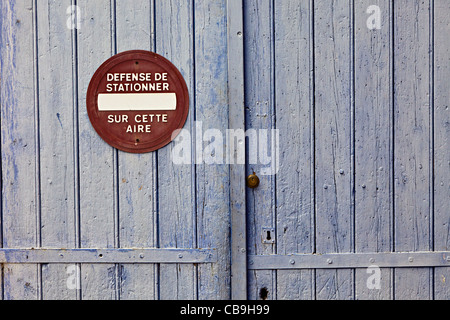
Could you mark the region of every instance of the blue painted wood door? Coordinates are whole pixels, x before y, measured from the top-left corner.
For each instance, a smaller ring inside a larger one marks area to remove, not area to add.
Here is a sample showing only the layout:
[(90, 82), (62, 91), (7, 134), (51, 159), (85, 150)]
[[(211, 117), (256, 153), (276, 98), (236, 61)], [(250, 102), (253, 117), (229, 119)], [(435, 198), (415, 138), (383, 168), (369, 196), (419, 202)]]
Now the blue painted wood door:
[[(423, 299), (450, 299), (449, 208), (449, 84), (450, 72), (449, 21), (449, 0), (350, 0), (346, 1), (310, 0), (225, 0), (215, 1), (193, 0), (13, 0), (0, 2), (1, 203), (0, 220), (0, 299)], [(98, 137), (88, 120), (85, 104), (87, 87), (95, 70), (113, 54), (134, 49), (152, 50), (169, 59), (180, 70), (188, 85), (191, 107), (185, 129), (176, 141), (153, 153), (134, 155), (115, 150)], [(245, 187), (246, 176), (255, 173), (261, 181), (257, 189)]]
[[(247, 171), (260, 174), (261, 186), (247, 191), (249, 268), (248, 277), (248, 298), (257, 299), (448, 299), (450, 294), (448, 281), (449, 271), (447, 259), (449, 246), (449, 114), (449, 42), (442, 37), (449, 31), (450, 2), (441, 0), (419, 1), (358, 0), (350, 1), (244, 1), (246, 127), (279, 130), (277, 175), (261, 175), (267, 163), (247, 164)], [(411, 254), (384, 264), (387, 257), (401, 257), (388, 252), (430, 252), (444, 250), (436, 266), (428, 256), (421, 267), (409, 268), (418, 259)], [(372, 256), (362, 253), (379, 253)]]
[[(182, 73), (189, 87), (191, 108), (185, 129), (191, 132), (195, 127), (194, 120), (203, 122), (204, 127), (225, 130), (228, 126), (227, 99), (227, 34), (225, 1), (155, 1), (77, 0), (51, 1), (20, 0), (0, 2), (2, 185), (1, 243), (3, 258), (0, 296), (5, 299), (226, 299), (230, 297), (229, 246), (229, 183), (227, 167), (189, 164), (176, 165), (170, 158), (175, 143), (156, 152), (139, 155), (123, 153), (107, 145), (94, 131), (87, 116), (85, 101), (88, 84), (94, 72), (103, 62), (116, 53), (134, 49), (152, 50), (171, 60)], [(215, 263), (180, 263), (188, 257), (179, 254), (179, 263), (170, 262), (165, 255), (156, 263), (135, 263), (134, 259), (148, 259), (139, 249), (156, 249), (161, 253), (170, 254), (174, 248), (187, 249), (186, 254), (196, 254), (198, 248), (214, 249)], [(62, 263), (45, 263), (50, 254), (37, 250), (37, 257), (25, 257), (39, 263), (25, 263), (23, 248), (42, 248), (67, 249), (81, 259), (75, 264), (64, 263), (69, 254), (59, 250)], [(110, 253), (98, 253), (98, 263), (87, 263), (81, 255), (90, 254), (76, 249), (108, 249)], [(123, 263), (113, 263), (120, 247), (135, 250)]]

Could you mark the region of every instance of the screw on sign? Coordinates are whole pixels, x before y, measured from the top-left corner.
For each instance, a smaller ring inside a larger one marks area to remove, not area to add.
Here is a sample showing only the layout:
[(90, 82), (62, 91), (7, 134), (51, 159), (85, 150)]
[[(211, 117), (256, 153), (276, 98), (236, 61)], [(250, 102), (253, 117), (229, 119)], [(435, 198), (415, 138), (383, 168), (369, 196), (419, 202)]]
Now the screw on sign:
[(91, 79), (87, 93), (87, 110), (91, 123), (96, 131), (105, 142), (118, 149), (132, 153), (144, 153), (154, 151), (168, 145), (176, 136), (175, 131), (183, 128), (189, 112), (189, 96), (186, 84), (179, 70), (169, 61), (163, 57), (153, 52), (138, 50), (134, 50), (120, 53), (112, 57), (102, 64)]

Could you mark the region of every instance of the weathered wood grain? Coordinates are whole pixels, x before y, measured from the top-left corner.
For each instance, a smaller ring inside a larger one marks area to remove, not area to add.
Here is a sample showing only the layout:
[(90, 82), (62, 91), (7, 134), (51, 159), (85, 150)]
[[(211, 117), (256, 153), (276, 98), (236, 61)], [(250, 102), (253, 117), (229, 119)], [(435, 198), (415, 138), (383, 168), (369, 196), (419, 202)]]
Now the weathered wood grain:
[[(271, 175), (264, 176), (260, 173), (266, 166), (258, 162), (258, 142), (260, 129), (270, 129), (275, 128), (274, 119), (274, 65), (274, 32), (273, 27), (274, 9), (272, 1), (244, 1), (244, 11), (246, 15), (244, 20), (245, 50), (245, 78), (246, 130), (254, 130), (257, 138), (250, 136), (247, 141), (247, 176), (255, 172), (260, 179), (260, 185), (255, 189), (247, 189), (247, 220), (248, 224), (247, 237), (248, 241), (247, 245), (249, 254), (276, 254), (276, 247), (272, 244), (263, 244), (261, 236), (262, 228), (275, 228), (275, 177)], [(249, 271), (248, 276), (249, 289), (248, 294), (249, 299), (276, 299), (276, 292), (275, 271)], [(268, 293), (261, 296), (261, 291)]]
[[(311, 102), (311, 88), (312, 82), (310, 78), (311, 62), (311, 26), (310, 1), (285, 1), (274, 7), (275, 73), (275, 82), (272, 88), (275, 92), (276, 126), (280, 131), (280, 148), (279, 170), (276, 176), (276, 186), (277, 254), (313, 253), (314, 247), (314, 206), (312, 202), (312, 183), (311, 176), (314, 169), (311, 148), (313, 139), (311, 126), (314, 115)], [(277, 274), (276, 289), (278, 299), (314, 299), (314, 279), (312, 270), (305, 270), (283, 271), (279, 270)]]
[[(16, 2), (4, 1), (0, 3), (0, 23), (1, 51), (0, 55), (1, 81), (0, 97), (1, 105), (2, 172), (2, 192), (3, 244), (4, 248), (34, 247), (39, 244), (39, 237), (37, 224), (39, 213), (39, 165), (38, 160), (39, 146), (36, 138), (37, 122), (36, 80), (35, 23), (35, 16), (36, 10), (34, 0)], [(35, 265), (12, 265), (4, 264), (4, 299), (9, 300), (38, 299), (40, 295), (39, 267)]]
[[(171, 153), (175, 144), (171, 144), (162, 149), (158, 150), (158, 199), (159, 231), (159, 245), (163, 248), (192, 248), (196, 245), (195, 232), (196, 228), (195, 213), (195, 165), (178, 165), (173, 163)], [(174, 1), (161, 1), (156, 3), (155, 11), (156, 15), (156, 52), (170, 60), (181, 72), (187, 84), (190, 95), (190, 111), (184, 128), (192, 133), (194, 114), (194, 103), (195, 89), (193, 81), (194, 77), (194, 16), (193, 1), (178, 2)], [(160, 298), (164, 300), (177, 299), (197, 299), (197, 268), (192, 265), (176, 265), (160, 264)]]
[[(433, 81), (434, 87), (433, 97), (434, 117), (434, 184), (433, 188), (434, 192), (434, 250), (449, 250), (450, 246), (450, 211), (449, 207), (450, 191), (450, 117), (449, 109), (450, 99), (450, 43), (447, 38), (450, 33), (449, 13), (450, 11), (450, 2), (443, 0), (434, 0), (434, 19), (433, 23), (434, 33), (434, 77)], [(435, 299), (444, 300), (450, 300), (450, 268), (436, 268), (434, 276)]]
[[(65, 10), (72, 5), (71, 0), (59, 1), (37, 1), (37, 47), (38, 57), (37, 61), (39, 80), (38, 94), (40, 131), (38, 132), (40, 144), (40, 153), (41, 235), (41, 246), (48, 248), (71, 248), (76, 246), (75, 225), (76, 214), (75, 193), (77, 192), (75, 184), (75, 163), (74, 159), (76, 151), (75, 140), (76, 129), (74, 127), (73, 82), (72, 65), (73, 61), (72, 32), (66, 25), (68, 17)], [(46, 300), (61, 299), (77, 299), (77, 291), (67, 287), (67, 265), (53, 264), (42, 265), (42, 298)]]
[[(394, 200), (395, 224), (395, 251), (425, 251), (431, 249), (430, 242), (431, 237), (430, 204), (430, 147), (430, 60), (429, 56), (430, 42), (430, 1), (403, 1), (394, 1), (395, 26), (394, 69), (395, 90), (394, 103), (394, 160), (395, 196)], [(430, 289), (431, 277), (431, 272), (429, 268), (421, 269), (395, 269), (395, 299), (429, 299), (433, 296)]]
[[(216, 1), (196, 0), (194, 4), (195, 36), (194, 40), (195, 50), (195, 120), (203, 122), (204, 129), (217, 129), (224, 137), (229, 121), (228, 94), (228, 74), (226, 9), (226, 0)], [(195, 188), (197, 192), (196, 201), (197, 245), (201, 248), (216, 248), (219, 259), (215, 265), (198, 265), (198, 299), (202, 300), (219, 299), (230, 299), (230, 203), (230, 187), (229, 166), (220, 164), (214, 165), (202, 164), (196, 166), (196, 181)], [(225, 161), (225, 151), (204, 148), (204, 161), (215, 160), (220, 163), (219, 157), (223, 157), (221, 164)], [(211, 143), (211, 138), (204, 137), (204, 147)], [(219, 143), (217, 148), (224, 148)], [(207, 154), (206, 150), (210, 150), (211, 154)]]
[[(392, 251), (393, 237), (393, 206), (392, 163), (393, 159), (392, 108), (392, 73), (393, 69), (392, 60), (392, 18), (391, 2), (386, 0), (373, 1), (369, 0), (360, 0), (355, 2), (355, 144), (355, 252), (387, 252)], [(367, 280), (372, 274), (368, 274), (366, 269), (356, 269), (355, 290), (356, 299), (364, 300), (371, 299), (391, 299), (392, 275), (392, 269), (381, 269), (380, 289), (367, 287)], [(369, 17), (366, 10), (372, 5), (377, 5), (381, 12), (381, 29), (369, 29), (366, 24)]]
[[(89, 120), (86, 109), (86, 94), (89, 83), (94, 73), (101, 64), (114, 54), (114, 35), (112, 29), (112, 22), (113, 3), (109, 0), (92, 1), (80, 0), (76, 3), (81, 10), (83, 19), (82, 25), (78, 32), (78, 68), (79, 90), (79, 137), (80, 191), (80, 223), (81, 247), (87, 248), (92, 247), (110, 248), (116, 246), (116, 217), (117, 207), (115, 170), (116, 166), (115, 150), (103, 141), (94, 130)], [(112, 265), (81, 265), (81, 293), (82, 299), (116, 299), (116, 267)]]
[[(141, 247), (184, 248), (217, 248), (218, 264), (82, 264), (80, 291), (67, 288), (68, 264), (5, 264), (0, 267), (0, 299), (230, 299), (230, 262), (232, 215), (247, 210), (247, 234), (238, 234), (248, 240), (247, 251), (250, 255), (449, 250), (449, 103), (450, 51), (448, 39), (450, 6), (448, 0), (243, 1), (243, 29), (233, 27), (230, 11), (241, 7), (229, 1), (77, 0), (0, 1), (0, 75), (2, 192), (0, 222), (0, 245), (6, 248), (50, 247), (85, 248)], [(178, 165), (172, 162), (173, 143), (153, 153), (137, 155), (120, 152), (107, 145), (94, 131), (87, 116), (85, 98), (89, 82), (97, 67), (115, 53), (133, 49), (153, 50), (171, 60), (185, 77), (190, 93), (190, 113), (185, 128), (190, 131), (192, 164)], [(382, 268), (380, 291), (367, 288), (367, 269), (291, 270), (250, 270), (240, 288), (247, 286), (249, 299), (450, 299), (450, 268)], [(239, 167), (202, 163), (206, 160), (226, 161), (226, 150), (203, 150), (212, 142), (201, 135), (208, 129), (218, 129), (225, 139), (226, 128), (243, 128), (245, 115), (245, 129), (280, 129), (280, 148), (279, 170), (276, 175), (262, 175), (268, 164), (251, 162), (262, 158), (247, 139), (246, 164)], [(381, 9), (381, 29), (367, 29), (368, 7), (376, 4)], [(78, 5), (81, 24), (79, 30), (68, 29), (68, 6)], [(243, 187), (244, 176), (254, 172), (262, 179), (259, 187), (253, 190)], [(262, 227), (274, 227), (276, 244), (262, 244)], [(236, 67), (232, 57), (242, 53), (242, 60)], [(196, 132), (197, 121), (202, 121), (203, 132)], [(241, 202), (232, 202), (242, 192)], [(245, 69), (241, 79), (237, 67)]]
[[(156, 225), (156, 196), (156, 187), (155, 183), (156, 177), (156, 153), (138, 154), (132, 154), (119, 151), (118, 157), (119, 201), (119, 246), (125, 248), (149, 248), (156, 247)], [(120, 0), (116, 2), (115, 20), (116, 26), (116, 42), (117, 52), (140, 49), (153, 51), (154, 43), (154, 11), (153, 2), (145, 0), (132, 1)], [(151, 300), (157, 297), (155, 265), (130, 265), (120, 265), (120, 299), (124, 300), (131, 299)]]
[[(315, 147), (316, 223), (316, 253), (326, 253), (351, 252), (353, 248), (353, 233), (352, 190), (351, 179), (353, 172), (352, 164), (351, 117), (351, 54), (350, 49), (351, 39), (350, 24), (351, 10), (349, 2), (341, 1), (320, 1), (314, 6), (315, 30)], [(316, 270), (316, 299), (350, 299), (354, 298), (353, 285), (353, 270)]]
[[(246, 197), (245, 160), (238, 161), (239, 153), (245, 157), (245, 143), (244, 138), (235, 137), (230, 134), (229, 149), (230, 163), (230, 200), (231, 240), (231, 299), (236, 300), (243, 300), (247, 299), (247, 245), (246, 232), (247, 228), (246, 213)], [(244, 37), (243, 32), (244, 28), (243, 1), (239, 1), (227, 0), (228, 49), (228, 92), (229, 114), (229, 128), (235, 130), (236, 133), (245, 131), (244, 62)]]

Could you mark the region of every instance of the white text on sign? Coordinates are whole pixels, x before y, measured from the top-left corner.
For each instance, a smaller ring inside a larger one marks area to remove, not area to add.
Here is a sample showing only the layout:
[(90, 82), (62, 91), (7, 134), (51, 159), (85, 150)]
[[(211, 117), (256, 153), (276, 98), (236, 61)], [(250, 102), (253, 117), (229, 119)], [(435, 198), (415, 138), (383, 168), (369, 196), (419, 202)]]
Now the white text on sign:
[[(168, 74), (166, 73), (107, 73), (107, 80), (106, 91), (110, 93), (119, 92), (152, 92), (169, 91)], [(116, 82), (118, 83), (111, 83)]]

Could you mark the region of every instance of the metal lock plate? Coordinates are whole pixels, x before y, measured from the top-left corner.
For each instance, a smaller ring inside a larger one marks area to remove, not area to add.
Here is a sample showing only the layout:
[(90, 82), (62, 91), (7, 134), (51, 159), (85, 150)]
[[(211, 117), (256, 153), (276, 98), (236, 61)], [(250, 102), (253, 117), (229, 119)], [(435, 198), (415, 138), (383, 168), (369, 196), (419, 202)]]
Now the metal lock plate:
[(262, 243), (265, 244), (274, 244), (275, 242), (275, 229), (273, 228), (262, 228), (261, 236), (262, 238)]

